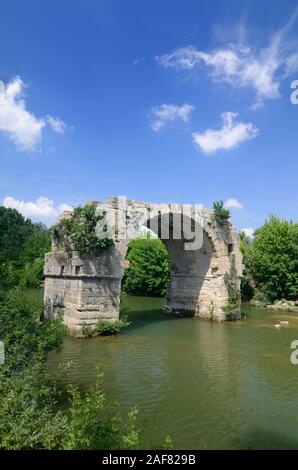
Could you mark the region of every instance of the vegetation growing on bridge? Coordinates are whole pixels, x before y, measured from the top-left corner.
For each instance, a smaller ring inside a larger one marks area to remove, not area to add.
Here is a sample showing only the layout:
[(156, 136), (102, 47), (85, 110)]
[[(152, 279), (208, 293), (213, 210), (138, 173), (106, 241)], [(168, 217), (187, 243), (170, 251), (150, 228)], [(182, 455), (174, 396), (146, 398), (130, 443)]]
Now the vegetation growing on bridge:
[(226, 273), (224, 278), (228, 293), (228, 299), (226, 304), (223, 309), (225, 313), (228, 320), (233, 320), (237, 318), (239, 313), (239, 309), (241, 305), (241, 297), (239, 289), (235, 282), (234, 272), (232, 267), (230, 272)]
[[(282, 220), (271, 215), (264, 225), (256, 230), (254, 238), (250, 239), (242, 232), (241, 237), (241, 249), (244, 259), (244, 276), (241, 282), (241, 290), (242, 300), (248, 301), (253, 298), (266, 303), (281, 299), (297, 300), (298, 296), (298, 224), (290, 221)], [(33, 287), (38, 287), (43, 279), (43, 273), (44, 253), (50, 250), (50, 231), (41, 224), (36, 224), (25, 218), (14, 209), (0, 207), (0, 286), (7, 288), (16, 286)], [(168, 255), (162, 242), (158, 239), (144, 239), (132, 241), (129, 247), (127, 258), (130, 262), (130, 267), (126, 270), (123, 282), (123, 289), (131, 294), (164, 296), (169, 278)], [(68, 228), (70, 234), (75, 232), (79, 247), (90, 249), (99, 242), (99, 246), (107, 246), (113, 242), (109, 239), (100, 240), (94, 239), (96, 220), (95, 206), (90, 205), (77, 209), (75, 219), (65, 219), (64, 223)], [(84, 235), (90, 223), (92, 228), (90, 237), (84, 242)], [(79, 225), (78, 231), (74, 228)], [(57, 224), (53, 230), (57, 230)]]
[(223, 227), (229, 222), (231, 215), (229, 210), (224, 207), (224, 203), (222, 200), (213, 203), (213, 219), (215, 223), (221, 227)]
[[(96, 206), (92, 204), (87, 204), (84, 206), (80, 206), (74, 209), (70, 217), (61, 219), (52, 229), (53, 237), (58, 247), (67, 251), (76, 250), (82, 253), (93, 253), (107, 248), (113, 244), (113, 239), (108, 234), (108, 228), (105, 222), (105, 212), (99, 212)], [(100, 225), (101, 237), (98, 229)]]
[(119, 320), (110, 321), (104, 320), (97, 323), (95, 327), (88, 325), (83, 325), (82, 329), (82, 333), (83, 337), (106, 336), (114, 335), (119, 333), (121, 329), (131, 324), (128, 321), (126, 316), (122, 316)]

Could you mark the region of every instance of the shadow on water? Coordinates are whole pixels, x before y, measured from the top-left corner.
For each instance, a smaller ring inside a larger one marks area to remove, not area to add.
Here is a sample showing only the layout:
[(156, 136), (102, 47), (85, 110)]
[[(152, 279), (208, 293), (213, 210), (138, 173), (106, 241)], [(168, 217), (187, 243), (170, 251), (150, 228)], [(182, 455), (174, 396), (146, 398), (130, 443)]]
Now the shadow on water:
[(298, 450), (298, 438), (287, 436), (271, 430), (267, 429), (255, 428), (250, 431), (243, 440), (241, 448), (244, 450)]
[(132, 296), (128, 297), (124, 295), (121, 297), (120, 314), (120, 318), (124, 316), (126, 317), (130, 323), (129, 326), (124, 329), (123, 332), (129, 332), (149, 325), (177, 320), (181, 320), (191, 317), (186, 315), (181, 317), (168, 315), (164, 313), (163, 308), (166, 304), (166, 298), (146, 297), (133, 297), (133, 308), (131, 303)]
[(126, 332), (131, 332), (131, 331), (145, 327), (150, 324), (155, 324), (173, 320), (178, 318), (176, 317), (172, 317), (168, 316), (164, 313), (163, 313), (161, 309), (149, 310), (145, 312), (141, 311), (131, 311), (127, 308), (128, 309), (121, 309), (121, 316), (125, 315), (130, 323), (124, 330), (123, 328), (122, 335)]

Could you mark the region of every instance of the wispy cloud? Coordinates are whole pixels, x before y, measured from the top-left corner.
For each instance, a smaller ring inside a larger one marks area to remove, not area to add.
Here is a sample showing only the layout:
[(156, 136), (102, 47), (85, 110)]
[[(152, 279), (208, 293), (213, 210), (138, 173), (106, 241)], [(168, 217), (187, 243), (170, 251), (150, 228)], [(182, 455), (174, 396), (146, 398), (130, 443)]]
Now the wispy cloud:
[(186, 103), (181, 106), (170, 104), (164, 104), (157, 106), (151, 108), (150, 116), (151, 118), (151, 128), (156, 132), (160, 131), (167, 124), (174, 121), (181, 120), (184, 122), (188, 122), (190, 113), (195, 107), (191, 105)]
[(298, 39), (297, 34), (294, 39), (289, 37), (298, 16), (298, 10), (297, 8), (287, 24), (270, 38), (267, 47), (262, 48), (254, 47), (251, 45), (241, 43), (235, 44), (229, 44), (228, 47), (216, 49), (209, 52), (199, 50), (193, 46), (180, 48), (170, 53), (157, 57), (158, 61), (165, 67), (171, 67), (188, 70), (200, 66), (206, 66), (213, 81), (220, 82), (224, 82), (235, 88), (242, 88), (247, 87), (253, 89), (256, 95), (254, 107), (261, 105), (265, 100), (278, 98), (281, 81), (290, 75), (298, 71)]
[(25, 86), (21, 78), (18, 76), (6, 84), (0, 80), (0, 132), (3, 132), (17, 147), (17, 149), (24, 151), (33, 151), (37, 149), (42, 139), (42, 133), (47, 121), (54, 131), (60, 133), (64, 132), (66, 125), (61, 119), (50, 116), (38, 118), (35, 114), (27, 110), (24, 92)]
[(192, 135), (195, 143), (205, 154), (211, 154), (219, 150), (229, 150), (235, 148), (242, 142), (253, 139), (258, 135), (259, 131), (252, 123), (246, 123), (236, 120), (238, 113), (228, 112), (223, 112), (221, 116), (223, 123), (222, 128), (217, 130), (209, 129), (201, 133), (196, 131)]
[(50, 199), (43, 196), (39, 197), (36, 201), (25, 201), (16, 199), (10, 196), (4, 198), (2, 205), (7, 208), (12, 208), (17, 210), (23, 215), (34, 220), (42, 221), (48, 224), (50, 224), (56, 220), (63, 211), (68, 210), (72, 210), (72, 207), (66, 203), (62, 203), (57, 206), (54, 205), (54, 201)]
[(224, 207), (228, 209), (235, 209), (239, 210), (243, 208), (243, 205), (235, 198), (230, 198), (226, 200), (224, 204)]
[(64, 133), (67, 128), (68, 127), (66, 123), (58, 117), (54, 117), (50, 115), (47, 115), (46, 117), (49, 124), (53, 131), (60, 134), (64, 134)]

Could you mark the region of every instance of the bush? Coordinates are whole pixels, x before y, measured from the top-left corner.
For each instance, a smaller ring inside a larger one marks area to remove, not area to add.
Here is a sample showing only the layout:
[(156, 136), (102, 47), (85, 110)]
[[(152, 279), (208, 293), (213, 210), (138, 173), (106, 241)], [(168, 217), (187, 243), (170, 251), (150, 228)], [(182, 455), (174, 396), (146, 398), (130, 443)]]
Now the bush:
[(113, 244), (113, 240), (107, 236), (100, 238), (96, 230), (98, 224), (102, 223), (102, 229), (104, 233), (108, 230), (107, 226), (104, 222), (105, 218), (105, 213), (103, 212), (98, 213), (96, 205), (91, 204), (75, 208), (71, 217), (62, 219), (52, 229), (52, 233), (56, 244), (67, 251), (69, 251), (73, 248), (82, 253), (91, 253), (107, 248)]
[(157, 238), (146, 237), (136, 239), (130, 242), (126, 258), (129, 262), (129, 266), (125, 271), (122, 287), (125, 292), (136, 295), (159, 296), (165, 296), (167, 285), (169, 281), (169, 258), (168, 253), (162, 241)]
[(213, 219), (215, 223), (221, 227), (223, 227), (229, 222), (231, 215), (229, 210), (224, 207), (224, 203), (223, 201), (213, 202)]
[[(0, 338), (5, 342), (5, 364), (0, 366), (0, 449), (14, 450), (21, 449), (80, 449), (89, 450), (131, 449), (142, 448), (142, 436), (137, 422), (138, 414), (135, 408), (131, 409), (125, 419), (120, 416), (117, 405), (109, 403), (102, 389), (102, 367), (98, 368), (96, 386), (83, 395), (76, 387), (70, 386), (66, 389), (55, 381), (46, 368), (47, 355), (52, 350), (61, 346), (65, 329), (58, 320), (39, 321), (40, 312), (38, 308), (27, 300), (21, 291), (19, 290), (7, 295), (0, 294)], [(70, 404), (68, 408), (59, 411), (61, 396), (68, 394)], [(171, 443), (168, 438), (158, 448), (169, 448)]]
[(129, 325), (129, 322), (125, 319), (124, 318), (116, 321), (101, 321), (97, 323), (96, 329), (96, 333), (99, 335), (111, 335), (119, 333), (120, 330), (125, 327)]
[(241, 298), (239, 290), (237, 285), (234, 279), (234, 270), (235, 269), (231, 268), (230, 272), (226, 273), (224, 278), (228, 293), (228, 299), (226, 304), (223, 309), (226, 315), (226, 320), (234, 320), (238, 318), (240, 305), (241, 305)]
[(93, 327), (90, 325), (83, 325), (82, 329), (82, 333), (83, 337), (92, 337), (100, 335), (103, 336), (114, 335), (119, 333), (121, 329), (129, 325), (126, 317), (122, 317), (120, 320), (112, 321), (108, 321), (104, 320), (97, 323), (95, 327)]

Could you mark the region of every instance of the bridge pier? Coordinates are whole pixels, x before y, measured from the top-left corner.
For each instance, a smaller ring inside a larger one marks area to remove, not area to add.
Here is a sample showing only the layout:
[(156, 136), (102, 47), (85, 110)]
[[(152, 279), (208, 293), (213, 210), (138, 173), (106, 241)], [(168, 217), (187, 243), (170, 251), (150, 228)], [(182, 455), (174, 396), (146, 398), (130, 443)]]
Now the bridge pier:
[[(100, 321), (114, 321), (119, 319), (121, 283), (124, 272), (126, 250), (131, 239), (131, 235), (124, 239), (115, 240), (114, 244), (96, 255), (81, 253), (73, 249), (69, 251), (61, 251), (53, 241), (52, 251), (45, 255), (45, 275), (44, 308), (46, 318), (50, 318), (60, 316), (69, 329), (80, 333), (85, 324), (93, 328)], [(163, 241), (168, 251), (170, 259), (170, 282), (168, 288), (166, 313), (175, 314), (191, 314), (200, 318), (222, 321), (228, 319), (225, 308), (229, 300), (229, 290), (226, 277), (228, 276), (235, 289), (239, 292), (242, 272), (242, 258), (239, 246), (239, 238), (236, 231), (229, 222), (225, 227), (219, 227), (212, 221), (212, 211), (203, 209), (202, 242), (200, 248), (189, 250), (185, 249), (185, 238), (164, 237)], [(147, 204), (128, 200), (128, 211), (117, 205), (116, 198), (111, 198), (104, 206), (105, 210), (117, 211), (117, 218), (126, 218), (135, 232), (142, 226), (148, 224)], [(179, 211), (180, 205), (162, 205), (162, 209), (166, 215)], [(240, 303), (234, 314), (234, 318), (240, 317)], [(155, 205), (158, 216), (160, 221), (161, 206)]]

